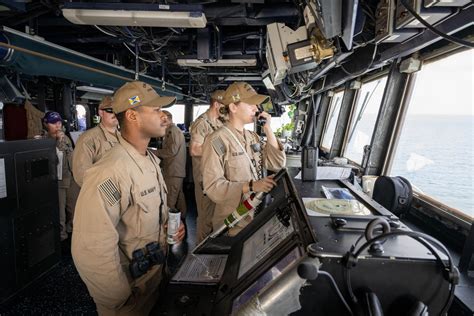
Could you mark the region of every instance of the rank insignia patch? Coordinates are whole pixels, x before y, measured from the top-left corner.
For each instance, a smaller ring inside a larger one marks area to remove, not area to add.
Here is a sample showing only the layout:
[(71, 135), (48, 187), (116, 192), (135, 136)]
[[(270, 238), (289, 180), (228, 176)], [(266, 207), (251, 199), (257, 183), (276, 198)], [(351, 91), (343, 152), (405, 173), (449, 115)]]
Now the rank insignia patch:
[(232, 95), (233, 102), (237, 102), (240, 101), (240, 94), (234, 94), (236, 95)]

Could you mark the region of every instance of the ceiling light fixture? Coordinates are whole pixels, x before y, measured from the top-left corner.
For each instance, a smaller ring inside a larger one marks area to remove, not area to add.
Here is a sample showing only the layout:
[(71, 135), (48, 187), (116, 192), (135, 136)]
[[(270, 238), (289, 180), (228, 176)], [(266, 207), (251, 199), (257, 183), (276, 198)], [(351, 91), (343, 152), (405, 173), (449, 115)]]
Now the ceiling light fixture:
[(65, 18), (74, 24), (116, 26), (137, 26), (160, 27), (195, 28), (205, 28), (207, 21), (201, 5), (173, 5), (151, 4), (109, 3), (89, 3), (65, 2), (64, 7), (62, 11)]
[(248, 82), (252, 81), (253, 82), (258, 81), (262, 81), (262, 77), (260, 76), (229, 76), (227, 77), (219, 77), (217, 78), (221, 81), (233, 81), (231, 82), (238, 81), (243, 81)]
[(195, 59), (177, 59), (177, 65), (184, 67), (249, 67), (256, 66), (257, 62), (256, 58), (247, 58), (243, 59), (221, 59), (216, 61), (210, 62), (206, 62), (201, 60)]
[(80, 91), (88, 92), (105, 95), (111, 95), (115, 92), (112, 90), (101, 88), (90, 86), (77, 86), (76, 89)]

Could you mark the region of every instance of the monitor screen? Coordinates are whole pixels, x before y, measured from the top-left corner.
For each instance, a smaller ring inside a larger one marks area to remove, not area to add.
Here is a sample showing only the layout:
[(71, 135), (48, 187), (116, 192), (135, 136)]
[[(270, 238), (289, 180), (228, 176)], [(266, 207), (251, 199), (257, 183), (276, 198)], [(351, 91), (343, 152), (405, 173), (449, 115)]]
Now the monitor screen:
[(258, 264), (265, 256), (282, 244), (286, 238), (294, 232), (294, 228), (291, 220), (289, 221), (290, 225), (287, 227), (280, 222), (276, 215), (275, 215), (250, 236), (243, 244), (241, 258), (238, 275), (239, 279), (248, 271)]
[(302, 256), (300, 248), (294, 248), (284, 257), (280, 260), (263, 274), (245, 290), (238, 296), (233, 300), (232, 307), (232, 313), (233, 315), (238, 311), (240, 307), (246, 303), (251, 299), (271, 282), (281, 275), (284, 270), (298, 260)]
[(31, 178), (33, 179), (38, 178), (49, 175), (49, 161), (50, 160), (42, 158), (44, 159), (35, 160), (31, 161), (30, 165), (31, 167)]

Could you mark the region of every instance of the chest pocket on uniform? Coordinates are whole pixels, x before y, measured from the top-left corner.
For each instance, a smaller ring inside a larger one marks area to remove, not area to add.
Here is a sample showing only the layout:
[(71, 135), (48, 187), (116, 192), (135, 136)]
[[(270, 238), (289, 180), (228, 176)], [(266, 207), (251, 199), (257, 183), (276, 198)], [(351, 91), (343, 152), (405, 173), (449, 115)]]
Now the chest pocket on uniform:
[(162, 204), (160, 196), (159, 188), (156, 188), (154, 192), (147, 193), (145, 194), (146, 191), (138, 191), (134, 193), (134, 198), (136, 202), (138, 209), (136, 213), (137, 229), (137, 233), (138, 237), (142, 238), (146, 237), (150, 235), (157, 235), (160, 227), (160, 206), (163, 214), (166, 209)]
[(248, 181), (251, 177), (251, 171), (247, 157), (243, 154), (238, 156), (230, 157), (227, 163), (226, 172), (226, 177), (228, 180), (237, 182)]

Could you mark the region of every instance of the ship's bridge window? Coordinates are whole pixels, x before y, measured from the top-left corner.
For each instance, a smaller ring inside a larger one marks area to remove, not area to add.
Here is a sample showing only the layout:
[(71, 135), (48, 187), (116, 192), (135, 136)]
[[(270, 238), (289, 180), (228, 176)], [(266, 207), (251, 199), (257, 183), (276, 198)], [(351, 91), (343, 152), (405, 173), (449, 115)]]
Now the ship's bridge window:
[(337, 121), (341, 107), (343, 97), (344, 93), (343, 89), (342, 91), (336, 92), (331, 99), (328, 111), (328, 115), (326, 121), (321, 146), (324, 150), (329, 151), (331, 148), (335, 132)]
[(364, 83), (358, 92), (357, 103), (353, 111), (350, 127), (343, 156), (360, 165), (362, 163), (363, 149), (365, 145), (370, 145), (377, 116), (380, 107), (387, 78), (385, 75), (384, 77)]
[[(197, 118), (202, 114), (206, 112), (209, 108), (209, 105), (194, 105), (193, 110), (193, 121)], [(253, 124), (248, 124), (244, 127), (248, 130), (254, 131), (254, 127)]]
[(474, 51), (470, 50), (452, 55), (437, 61), (425, 64), (422, 69), (417, 75), (414, 89), (392, 166), (391, 175), (400, 175), (410, 180), (415, 190), (423, 196), (456, 209), (473, 218), (474, 214), (474, 200), (473, 196), (474, 188), (474, 157), (473, 153), (474, 141), (473, 85)]
[(283, 112), (281, 116), (277, 117), (271, 117), (271, 128), (273, 132), (278, 134), (283, 138), (287, 137), (291, 137), (291, 132), (293, 131), (294, 127), (292, 122), (294, 117), (294, 113), (296, 106), (292, 104), (283, 106)]
[(193, 121), (208, 110), (209, 108), (209, 104), (205, 104), (203, 105), (194, 105), (193, 108)]
[(87, 128), (87, 120), (86, 116), (87, 112), (85, 106), (80, 104), (76, 104), (75, 107), (76, 111), (76, 115), (78, 123), (78, 130), (81, 131), (85, 131)]
[(173, 106), (166, 108), (162, 109), (168, 111), (172, 114), (173, 118), (173, 123), (176, 124), (184, 124), (185, 119), (185, 105), (183, 104), (174, 104)]
[[(283, 107), (283, 114), (278, 117), (271, 117), (270, 126), (272, 131), (283, 138), (291, 137), (292, 130), (294, 126), (293, 126), (292, 122), (294, 110), (294, 105), (287, 105)], [(255, 131), (255, 123), (250, 123), (245, 125), (245, 129), (252, 131)], [(288, 133), (284, 133), (283, 131), (285, 128), (288, 129)]]

